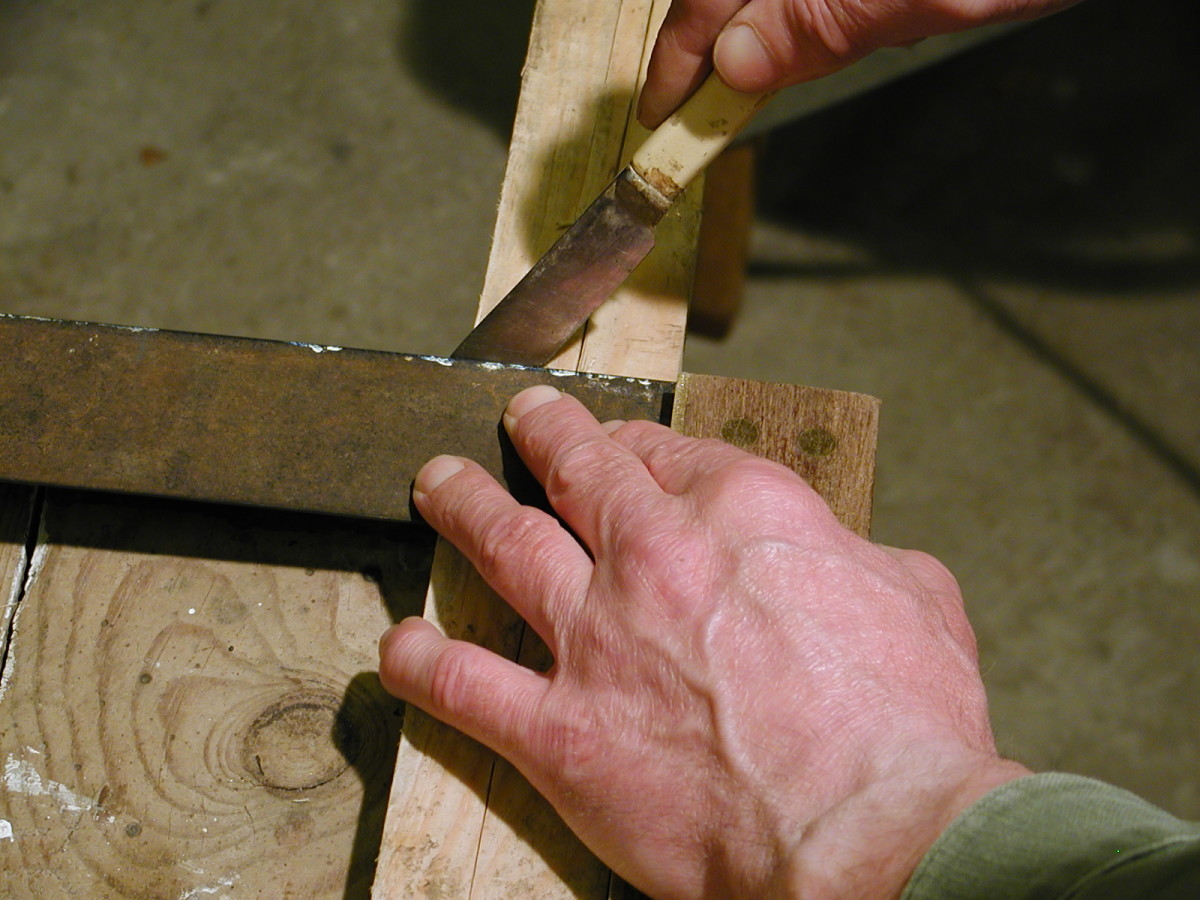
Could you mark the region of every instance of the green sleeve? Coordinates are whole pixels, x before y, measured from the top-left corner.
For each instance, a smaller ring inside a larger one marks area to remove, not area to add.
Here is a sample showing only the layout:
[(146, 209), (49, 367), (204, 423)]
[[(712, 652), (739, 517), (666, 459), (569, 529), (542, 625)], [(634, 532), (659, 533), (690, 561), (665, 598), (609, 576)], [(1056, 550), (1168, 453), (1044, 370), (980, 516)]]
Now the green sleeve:
[(1041, 774), (1014, 780), (987, 794), (958, 817), (933, 845), (914, 873), (900, 900), (1124, 900), (1128, 898), (1161, 898), (1165, 900), (1200, 899), (1200, 824), (1181, 821), (1130, 793), (1091, 779), (1066, 774)]

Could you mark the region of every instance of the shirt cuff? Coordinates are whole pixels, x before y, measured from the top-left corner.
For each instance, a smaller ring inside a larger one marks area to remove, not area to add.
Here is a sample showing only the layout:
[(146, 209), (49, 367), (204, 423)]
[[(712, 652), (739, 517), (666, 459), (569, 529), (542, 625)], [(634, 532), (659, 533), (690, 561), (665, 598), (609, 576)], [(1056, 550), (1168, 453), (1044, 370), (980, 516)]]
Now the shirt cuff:
[[(1091, 889), (1111, 890), (1094, 896), (1161, 896), (1142, 892), (1149, 884), (1172, 890), (1184, 879), (1192, 892), (1200, 882), (1200, 825), (1181, 820), (1126, 791), (1092, 779), (1053, 772), (1011, 780), (983, 797), (960, 815), (930, 848), (910, 880), (900, 900), (1013, 900), (1092, 896)], [(1120, 883), (1141, 886), (1137, 894), (1110, 893)]]

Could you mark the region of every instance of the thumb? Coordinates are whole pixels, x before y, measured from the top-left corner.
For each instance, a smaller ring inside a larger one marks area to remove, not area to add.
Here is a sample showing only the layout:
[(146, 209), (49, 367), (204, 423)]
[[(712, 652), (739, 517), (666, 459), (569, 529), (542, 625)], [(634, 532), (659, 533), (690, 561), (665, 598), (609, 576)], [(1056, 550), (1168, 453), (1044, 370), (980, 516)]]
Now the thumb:
[(748, 92), (775, 89), (824, 76), (840, 69), (877, 48), (878, 43), (863, 44), (863, 39), (881, 24), (861, 21), (863, 12), (848, 14), (843, 0), (752, 0), (731, 19), (718, 36), (713, 51), (714, 66), (724, 81), (733, 89)]
[(548, 686), (548, 678), (477, 645), (445, 637), (433, 624), (414, 616), (389, 629), (380, 639), (380, 680), (386, 690), (514, 760), (521, 758), (524, 738), (535, 730), (530, 726)]

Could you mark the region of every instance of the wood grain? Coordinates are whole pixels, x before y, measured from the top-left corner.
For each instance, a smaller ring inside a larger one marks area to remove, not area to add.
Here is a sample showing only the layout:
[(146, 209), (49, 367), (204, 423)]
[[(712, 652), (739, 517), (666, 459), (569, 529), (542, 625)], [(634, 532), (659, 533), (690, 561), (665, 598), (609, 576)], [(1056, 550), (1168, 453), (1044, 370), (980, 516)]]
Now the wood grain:
[(397, 526), (387, 527), (321, 518), (50, 492), (44, 509), (43, 527), (9, 647), (10, 676), (0, 714), (0, 753), (5, 781), (0, 816), (11, 824), (12, 839), (0, 841), (0, 895), (7, 897), (365, 897), (369, 888), (400, 720), (400, 706), (383, 693), (374, 674), (377, 635), (393, 618), (419, 608), (425, 575), (422, 544)]

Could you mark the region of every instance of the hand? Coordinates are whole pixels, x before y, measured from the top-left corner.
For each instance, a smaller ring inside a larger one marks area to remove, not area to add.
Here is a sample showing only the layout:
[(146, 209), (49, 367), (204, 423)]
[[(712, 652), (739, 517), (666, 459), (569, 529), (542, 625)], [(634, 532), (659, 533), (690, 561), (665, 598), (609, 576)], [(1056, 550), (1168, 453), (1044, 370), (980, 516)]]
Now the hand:
[(914, 43), (924, 38), (997, 22), (1031, 19), (1071, 5), (1076, 0), (674, 0), (655, 44), (639, 108), (639, 119), (649, 128), (661, 123), (698, 85), (714, 66), (728, 86), (747, 92), (775, 89), (827, 75), (880, 48)]
[(594, 851), (625, 878), (654, 897), (896, 897), (921, 856), (956, 814), (988, 790), (1027, 771), (996, 756), (970, 628), (952, 575), (924, 554), (882, 549), (841, 528), (821, 499), (791, 471), (719, 442), (694, 440), (647, 421), (600, 425), (577, 401), (549, 387), (535, 387), (513, 398), (504, 420), (513, 442), (564, 522), (514, 501), (478, 464), (440, 456), (418, 474), (413, 497), (422, 515), (457, 546), (546, 642), (556, 662), (547, 673), (531, 671), (472, 644), (447, 639), (423, 619), (406, 619), (383, 636), (380, 675), (387, 689), (509, 757)]

